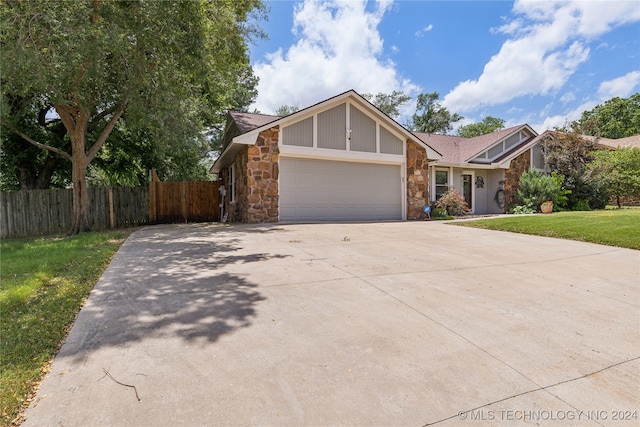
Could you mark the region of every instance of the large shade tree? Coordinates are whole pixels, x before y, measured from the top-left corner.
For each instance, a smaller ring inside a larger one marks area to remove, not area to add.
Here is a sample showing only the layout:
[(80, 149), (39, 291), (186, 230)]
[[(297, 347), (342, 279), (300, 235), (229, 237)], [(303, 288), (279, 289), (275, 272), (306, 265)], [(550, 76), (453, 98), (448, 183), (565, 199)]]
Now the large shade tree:
[(464, 125), (459, 127), (457, 132), (459, 136), (470, 138), (487, 134), (503, 129), (505, 121), (503, 119), (497, 118), (490, 116), (486, 116), (481, 122)]
[(606, 101), (590, 110), (583, 112), (580, 119), (573, 126), (579, 126), (584, 134), (614, 139), (622, 138), (640, 134), (640, 93), (636, 93), (627, 98), (616, 97)]
[(416, 112), (412, 117), (412, 121), (408, 126), (411, 130), (428, 133), (439, 133), (444, 134), (453, 129), (453, 123), (462, 120), (464, 117), (456, 113), (449, 112), (447, 108), (441, 105), (439, 101), (439, 95), (436, 91), (432, 93), (422, 94), (418, 95), (416, 108)]
[(361, 95), (384, 113), (395, 119), (400, 115), (400, 107), (411, 100), (410, 96), (401, 91), (394, 91), (390, 94), (384, 93), (376, 93), (378, 94), (365, 93)]
[[(0, 48), (2, 64), (2, 126), (32, 144), (69, 160), (72, 164), (73, 214), (72, 234), (88, 230), (87, 170), (124, 114), (131, 129), (141, 122), (154, 134), (167, 140), (185, 141), (202, 136), (205, 128), (216, 120), (215, 113), (231, 104), (247, 90), (239, 82), (239, 76), (250, 74), (247, 47), (247, 38), (258, 33), (251, 15), (264, 9), (261, 0), (130, 1), (98, 0), (89, 1), (42, 0), (2, 2), (0, 6)], [(8, 108), (11, 98), (41, 96), (46, 104), (51, 105), (67, 132), (71, 151), (38, 140)]]

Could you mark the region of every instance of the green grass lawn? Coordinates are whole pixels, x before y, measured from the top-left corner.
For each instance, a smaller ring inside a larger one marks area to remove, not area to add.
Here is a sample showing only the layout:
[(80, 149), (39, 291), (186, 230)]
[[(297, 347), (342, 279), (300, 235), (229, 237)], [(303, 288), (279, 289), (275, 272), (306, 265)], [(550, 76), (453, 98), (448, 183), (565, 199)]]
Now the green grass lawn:
[(122, 231), (91, 233), (70, 237), (48, 237), (13, 240), (3, 240), (0, 244), (0, 337), (0, 392), (1, 424), (7, 426), (19, 421), (21, 408), (46, 370), (50, 361), (59, 349), (84, 301), (119, 247), (131, 231)]
[(495, 218), (453, 223), (456, 225), (512, 232), (582, 241), (633, 249), (640, 249), (640, 208), (632, 207), (627, 207), (622, 209), (610, 208), (603, 210), (580, 212), (560, 212), (544, 215), (512, 215)]

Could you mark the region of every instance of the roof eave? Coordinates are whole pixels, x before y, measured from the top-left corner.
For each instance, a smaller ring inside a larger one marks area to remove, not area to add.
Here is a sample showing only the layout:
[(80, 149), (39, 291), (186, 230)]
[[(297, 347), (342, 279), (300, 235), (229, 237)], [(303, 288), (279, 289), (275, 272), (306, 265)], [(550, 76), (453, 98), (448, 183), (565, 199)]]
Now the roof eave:
[(502, 169), (504, 168), (501, 163), (488, 163), (484, 164), (480, 163), (470, 163), (448, 162), (436, 161), (432, 161), (428, 163), (429, 166), (438, 167), (449, 167), (465, 169)]
[(244, 146), (251, 145), (255, 145), (259, 133), (254, 130), (236, 137), (232, 139), (228, 146), (226, 148), (216, 160), (210, 170), (210, 173), (218, 173), (225, 167), (232, 163), (236, 156)]
[(484, 152), (488, 150), (499, 142), (508, 138), (513, 135), (517, 132), (519, 132), (523, 129), (527, 129), (533, 134), (533, 138), (537, 137), (538, 133), (532, 128), (528, 124), (525, 124), (515, 127), (513, 131), (496, 140), (471, 156), (464, 161), (470, 162), (479, 155)]

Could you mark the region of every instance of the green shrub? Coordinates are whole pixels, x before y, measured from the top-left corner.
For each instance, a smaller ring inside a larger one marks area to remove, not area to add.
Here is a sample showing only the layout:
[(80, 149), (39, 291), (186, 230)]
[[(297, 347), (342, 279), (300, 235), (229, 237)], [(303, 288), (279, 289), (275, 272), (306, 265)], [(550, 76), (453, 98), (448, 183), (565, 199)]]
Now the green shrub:
[(447, 216), (447, 212), (446, 209), (440, 208), (434, 208), (432, 211), (431, 216), (434, 217), (445, 217)]
[(514, 214), (531, 214), (536, 213), (536, 209), (529, 205), (516, 205), (509, 209), (509, 213)]
[[(613, 150), (599, 150), (593, 154), (595, 159), (587, 165), (587, 176), (590, 181), (595, 181), (599, 182), (609, 195), (615, 197), (618, 207), (621, 207), (620, 198), (626, 196), (636, 197), (640, 195), (640, 153), (640, 149), (636, 147), (626, 147)], [(593, 206), (594, 202), (589, 204)]]
[(578, 201), (573, 205), (572, 210), (575, 211), (590, 211), (592, 210), (589, 204), (588, 200), (583, 199)]
[(574, 207), (579, 203), (586, 200), (588, 203), (591, 209), (603, 209), (607, 204), (609, 200), (609, 196), (607, 191), (606, 182), (600, 177), (595, 177), (589, 178), (585, 176), (579, 176), (569, 180), (564, 184), (568, 187), (572, 189), (568, 201), (568, 206), (570, 210), (578, 210)]
[(561, 207), (566, 204), (568, 191), (562, 187), (563, 177), (557, 174), (545, 175), (532, 168), (531, 170), (522, 174), (519, 181), (519, 188), (517, 193), (517, 197), (522, 206), (527, 206), (538, 209), (543, 202), (548, 201), (553, 201), (555, 206)]
[(450, 189), (444, 193), (436, 203), (436, 207), (445, 210), (446, 214), (456, 216), (464, 215), (469, 209), (467, 204), (464, 198), (454, 189)]

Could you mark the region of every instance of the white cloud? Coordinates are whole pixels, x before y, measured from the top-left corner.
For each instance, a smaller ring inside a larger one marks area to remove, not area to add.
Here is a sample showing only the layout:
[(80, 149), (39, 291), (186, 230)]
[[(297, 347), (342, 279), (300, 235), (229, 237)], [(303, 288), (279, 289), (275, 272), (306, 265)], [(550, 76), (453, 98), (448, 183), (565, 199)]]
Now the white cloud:
[(419, 38), (423, 36), (424, 36), (424, 34), (433, 30), (433, 26), (434, 25), (430, 24), (428, 26), (424, 28), (417, 31), (416, 30), (415, 36)]
[(279, 106), (295, 104), (305, 107), (351, 89), (364, 93), (390, 92), (400, 90), (410, 94), (417, 92), (418, 88), (412, 81), (402, 79), (393, 62), (380, 59), (383, 49), (383, 43), (377, 27), (386, 12), (390, 9), (391, 1), (387, 0), (376, 2), (372, 11), (367, 10), (367, 1), (339, 0), (323, 1), (315, 0), (306, 0), (294, 8), (294, 25), (292, 30), (297, 41), (285, 50), (280, 49), (266, 56), (264, 61), (257, 62), (254, 66), (254, 72), (260, 79), (258, 86), (259, 97), (253, 106), (264, 113), (273, 113)]
[(640, 85), (640, 71), (633, 71), (623, 76), (607, 81), (601, 83), (598, 90), (598, 95), (601, 101), (607, 100), (616, 97), (627, 97), (634, 93)]
[(560, 101), (562, 104), (566, 104), (575, 100), (576, 98), (574, 93), (572, 92), (567, 92), (560, 97)]
[(547, 95), (559, 91), (571, 76), (589, 57), (590, 51), (588, 43), (617, 26), (640, 20), (640, 9), (635, 1), (592, 2), (588, 1), (548, 1), (523, 0), (515, 2), (513, 9), (516, 16), (499, 28), (492, 29), (493, 33), (500, 32), (510, 36), (497, 54), (493, 56), (485, 66), (483, 72), (477, 79), (461, 82), (443, 98), (443, 104), (452, 111), (469, 112), (485, 106), (500, 104), (521, 96)]
[(598, 105), (615, 97), (627, 97), (633, 94), (640, 85), (640, 71), (633, 71), (623, 76), (607, 81), (602, 82), (599, 87), (597, 94), (592, 98), (586, 100), (579, 105), (574, 107), (563, 115), (557, 115), (550, 117), (545, 117), (545, 114), (540, 114), (540, 118), (544, 120), (540, 123), (531, 126), (539, 132), (561, 126), (581, 118), (583, 112), (591, 110)]

